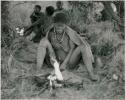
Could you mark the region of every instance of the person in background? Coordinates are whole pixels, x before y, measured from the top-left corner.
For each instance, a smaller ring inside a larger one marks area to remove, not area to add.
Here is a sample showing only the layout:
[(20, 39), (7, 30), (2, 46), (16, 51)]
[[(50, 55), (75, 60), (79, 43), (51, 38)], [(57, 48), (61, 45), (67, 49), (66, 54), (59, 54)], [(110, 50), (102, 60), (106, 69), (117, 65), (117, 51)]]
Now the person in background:
[(67, 17), (68, 23), (67, 24), (69, 25), (71, 20), (70, 17), (71, 19), (70, 11), (65, 9), (64, 6), (63, 2), (61, 1), (57, 1), (56, 4), (56, 8), (53, 16), (54, 16), (58, 13), (65, 13)]
[[(41, 28), (41, 23), (40, 23), (34, 27), (30, 28), (28, 26), (28, 29), (26, 29), (25, 34), (26, 37), (27, 35), (27, 39), (37, 43), (38, 42), (39, 42), (42, 35), (41, 33), (40, 26)], [(44, 17), (44, 13), (41, 12), (41, 6), (39, 5), (35, 5), (33, 13), (30, 15), (31, 24), (32, 24), (38, 21), (39, 19)]]
[(30, 15), (31, 23), (33, 23), (38, 20), (42, 15), (43, 17), (43, 13), (41, 11), (41, 6), (39, 5), (35, 5), (33, 13)]
[(59, 1), (57, 1), (56, 4), (57, 9), (54, 11), (59, 11), (63, 10), (63, 2)]

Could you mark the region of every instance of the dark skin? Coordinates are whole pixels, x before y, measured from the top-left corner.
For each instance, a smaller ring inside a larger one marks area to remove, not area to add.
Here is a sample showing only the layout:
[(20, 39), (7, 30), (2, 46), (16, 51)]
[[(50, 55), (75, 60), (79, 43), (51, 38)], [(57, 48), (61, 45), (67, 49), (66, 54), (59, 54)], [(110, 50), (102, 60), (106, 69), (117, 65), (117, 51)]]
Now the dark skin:
[[(41, 34), (41, 28), (40, 28), (41, 27), (41, 22), (39, 23), (36, 26), (30, 27), (28, 29), (26, 29), (24, 33), (25, 33), (25, 36), (28, 36), (27, 39), (30, 40), (36, 43), (38, 43), (40, 41), (40, 38), (42, 38), (43, 37), (43, 34)], [(36, 23), (40, 18), (43, 17), (44, 15), (42, 12), (40, 12), (41, 9), (39, 7), (35, 6), (33, 13), (31, 15), (30, 18), (31, 18), (31, 22), (32, 22), (32, 24)], [(29, 36), (28, 35), (29, 35)]]
[(45, 16), (41, 13), (39, 12), (42, 10), (37, 7), (34, 7), (34, 10), (30, 17), (31, 19), (32, 24), (24, 31), (25, 36), (29, 35), (31, 32), (27, 32), (29, 31), (33, 28), (41, 25), (42, 24), (43, 16)]
[(26, 37), (27, 35), (27, 39), (32, 41), (36, 43), (39, 43), (41, 38), (45, 36), (44, 32), (42, 32), (43, 28), (42, 30), (42, 25), (44, 24), (45, 14), (39, 11), (41, 10), (37, 7), (36, 8), (35, 6), (34, 11), (30, 17), (31, 19), (32, 24), (27, 28), (25, 29), (24, 34)]
[(34, 7), (34, 10), (30, 17), (31, 19), (32, 24), (33, 23), (39, 19), (40, 17), (40, 13), (41, 9), (37, 7)]
[[(40, 17), (40, 18), (29, 26), (24, 32), (25, 33), (34, 27), (40, 24), (43, 25), (45, 21), (44, 18), (45, 20), (46, 16), (48, 16), (47, 12), (45, 12), (45, 15)], [(47, 29), (44, 31), (47, 32), (45, 31), (49, 29)], [(51, 17), (50, 15), (49, 17)], [(47, 33), (45, 33), (43, 33), (45, 34)]]

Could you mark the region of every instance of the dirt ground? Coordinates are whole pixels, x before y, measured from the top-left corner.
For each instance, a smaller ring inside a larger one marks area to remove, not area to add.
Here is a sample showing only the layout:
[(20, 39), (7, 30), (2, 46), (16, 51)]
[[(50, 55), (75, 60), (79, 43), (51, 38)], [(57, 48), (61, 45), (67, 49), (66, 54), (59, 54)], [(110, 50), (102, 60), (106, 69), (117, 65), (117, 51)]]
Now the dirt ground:
[[(22, 80), (19, 79), (12, 81), (11, 79), (10, 83), (5, 85), (5, 81), (4, 84), (3, 86), (2, 84), (2, 98), (5, 99), (16, 99), (20, 98), (25, 99), (36, 99), (34, 98), (41, 99), (68, 99), (66, 100), (73, 99), (80, 99), (80, 100), (85, 98), (88, 99), (118, 99), (122, 97), (123, 98), (125, 97), (124, 95), (125, 91), (116, 91), (114, 92), (118, 92), (116, 96), (116, 93), (112, 92), (110, 88), (113, 87), (117, 86), (119, 83), (115, 81), (110, 82), (106, 79), (102, 77), (100, 78), (103, 78), (99, 81), (95, 81), (95, 82), (90, 80), (88, 73), (84, 65), (82, 63), (79, 68), (77, 70), (69, 71), (66, 70), (62, 72), (62, 74), (64, 78), (64, 80), (68, 80), (68, 82), (77, 83), (81, 83), (83, 84), (79, 87), (80, 86), (72, 86), (57, 88), (56, 89), (54, 93), (57, 94), (54, 96), (50, 95), (50, 91), (51, 90), (47, 89), (42, 93), (38, 94), (42, 89), (41, 87), (38, 87), (32, 83), (30, 78), (26, 79), (22, 79)], [(33, 74), (34, 72), (34, 70), (35, 64), (32, 64), (26, 65), (18, 62), (15, 62), (16, 65), (18, 63), (18, 66), (26, 66), (24, 67), (27, 68), (27, 72), (25, 68), (23, 73), (23, 71), (20, 73), (20, 75), (29, 73), (29, 72)], [(17, 69), (14, 67), (12, 71), (11, 78), (12, 79), (12, 77), (16, 77), (16, 75), (19, 75), (19, 73), (22, 68), (21, 69)], [(52, 71), (54, 69), (50, 68), (47, 68), (47, 66), (44, 66), (40, 73), (44, 74)], [(96, 72), (99, 72), (97, 71), (99, 70), (95, 69)], [(112, 83), (110, 86), (109, 83)]]

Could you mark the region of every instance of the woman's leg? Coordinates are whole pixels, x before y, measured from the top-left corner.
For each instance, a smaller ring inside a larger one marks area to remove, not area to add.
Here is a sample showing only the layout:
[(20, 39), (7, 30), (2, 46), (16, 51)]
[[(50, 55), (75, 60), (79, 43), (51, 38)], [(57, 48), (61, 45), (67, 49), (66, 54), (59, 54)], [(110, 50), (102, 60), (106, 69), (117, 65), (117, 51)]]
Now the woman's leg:
[(74, 69), (79, 62), (81, 57), (81, 51), (79, 47), (77, 47), (73, 52), (69, 61), (69, 64), (68, 69), (72, 70), (73, 69)]
[(41, 68), (43, 64), (44, 58), (45, 60), (46, 50), (48, 50), (50, 56), (55, 56), (54, 51), (48, 39), (47, 38), (43, 38), (40, 42), (38, 47), (37, 56), (37, 68), (38, 70), (41, 69)]
[(71, 68), (73, 67), (71, 66), (76, 66), (76, 65), (79, 61), (81, 55), (83, 60), (83, 61), (85, 64), (89, 73), (89, 74), (93, 80), (97, 80), (98, 77), (95, 75), (94, 74), (93, 70), (92, 61), (88, 53), (87, 54), (87, 49), (82, 45), (80, 46), (78, 46), (74, 51), (69, 62)]

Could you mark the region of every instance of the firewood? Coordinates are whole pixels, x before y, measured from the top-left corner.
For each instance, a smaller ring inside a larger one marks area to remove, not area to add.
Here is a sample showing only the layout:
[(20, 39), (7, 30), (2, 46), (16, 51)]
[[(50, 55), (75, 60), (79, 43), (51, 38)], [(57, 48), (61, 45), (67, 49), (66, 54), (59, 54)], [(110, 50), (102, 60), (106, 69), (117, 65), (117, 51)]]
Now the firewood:
[(48, 89), (49, 82), (46, 82), (43, 87), (38, 94), (39, 95), (45, 91), (47, 89)]

